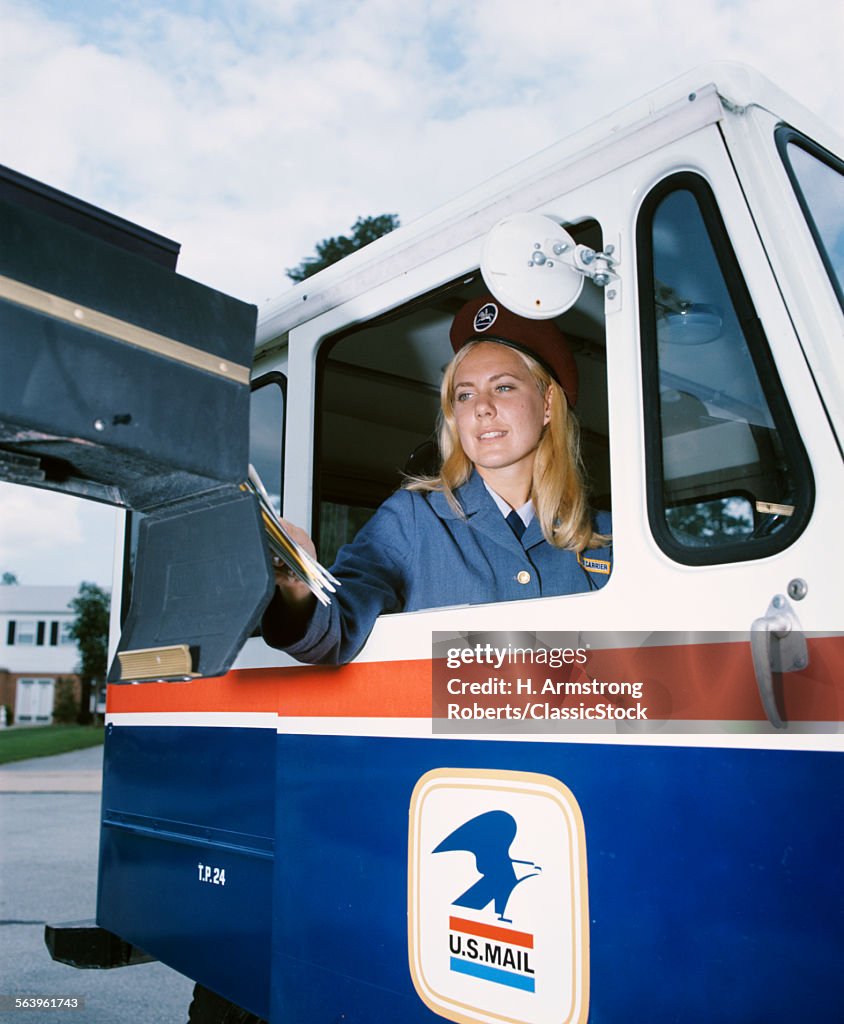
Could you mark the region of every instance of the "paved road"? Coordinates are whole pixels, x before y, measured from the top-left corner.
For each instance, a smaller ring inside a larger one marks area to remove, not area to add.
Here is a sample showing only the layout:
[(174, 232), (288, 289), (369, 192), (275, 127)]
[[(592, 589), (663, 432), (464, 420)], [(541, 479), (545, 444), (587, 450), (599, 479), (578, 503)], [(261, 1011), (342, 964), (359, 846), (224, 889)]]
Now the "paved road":
[(62, 793), (77, 792), (100, 792), (103, 760), (103, 745), (68, 753), (15, 762), (0, 767), (0, 793), (21, 792), (58, 792)]
[(1, 1024), (136, 1024), (185, 1024), (193, 982), (160, 964), (146, 964), (106, 971), (81, 971), (52, 961), (43, 940), (44, 924), (93, 918), (95, 909), (100, 798), (99, 783), (102, 747), (66, 754), (14, 763), (0, 768), (0, 995), (80, 996), (86, 1000), (82, 1011), (0, 1010)]

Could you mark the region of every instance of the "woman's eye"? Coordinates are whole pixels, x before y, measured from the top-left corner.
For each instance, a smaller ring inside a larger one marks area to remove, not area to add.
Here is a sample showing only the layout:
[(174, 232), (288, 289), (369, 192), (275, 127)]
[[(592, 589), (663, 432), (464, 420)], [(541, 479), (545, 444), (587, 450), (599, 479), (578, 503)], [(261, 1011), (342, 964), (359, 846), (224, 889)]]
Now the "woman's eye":
[(456, 402), (463, 402), (471, 397), (471, 393), (467, 392), (461, 392), (456, 397)]
[(513, 390), (514, 386), (507, 384), (502, 384), (497, 386), (496, 390), (500, 392), (505, 392)]

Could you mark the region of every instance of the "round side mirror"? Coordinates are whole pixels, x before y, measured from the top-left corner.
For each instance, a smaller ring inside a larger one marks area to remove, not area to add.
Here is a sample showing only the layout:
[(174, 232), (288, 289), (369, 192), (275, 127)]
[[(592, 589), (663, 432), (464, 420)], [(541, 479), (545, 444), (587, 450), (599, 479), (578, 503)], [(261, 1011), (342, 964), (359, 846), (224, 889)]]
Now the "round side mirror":
[(482, 247), (481, 270), (484, 281), (494, 297), (510, 310), (525, 317), (536, 319), (549, 319), (564, 313), (576, 303), (583, 287), (584, 276), (573, 268), (570, 262), (576, 250), (576, 244), (572, 236), (553, 220), (541, 214), (525, 213), (506, 217), (491, 229)]

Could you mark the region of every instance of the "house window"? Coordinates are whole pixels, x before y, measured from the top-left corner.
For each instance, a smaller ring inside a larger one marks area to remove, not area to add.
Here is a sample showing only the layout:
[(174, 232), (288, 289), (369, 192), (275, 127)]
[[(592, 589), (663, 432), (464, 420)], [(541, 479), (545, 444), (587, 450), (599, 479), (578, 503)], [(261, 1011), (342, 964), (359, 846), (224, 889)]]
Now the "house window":
[(59, 641), (60, 645), (74, 645), (76, 642), (74, 638), (71, 634), (71, 630), (73, 625), (72, 621), (64, 621), (59, 624), (60, 630)]
[(15, 645), (24, 646), (35, 645), (37, 633), (37, 624), (36, 620), (17, 620), (15, 626), (14, 641)]

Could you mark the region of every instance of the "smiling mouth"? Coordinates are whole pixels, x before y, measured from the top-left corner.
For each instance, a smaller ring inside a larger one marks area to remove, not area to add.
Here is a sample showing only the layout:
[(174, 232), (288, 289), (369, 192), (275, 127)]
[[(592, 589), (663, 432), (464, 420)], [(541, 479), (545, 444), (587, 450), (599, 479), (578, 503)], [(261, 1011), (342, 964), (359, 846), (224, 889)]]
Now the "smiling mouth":
[(478, 440), (493, 440), (501, 438), (505, 436), (507, 432), (505, 431), (487, 431), (478, 435)]

